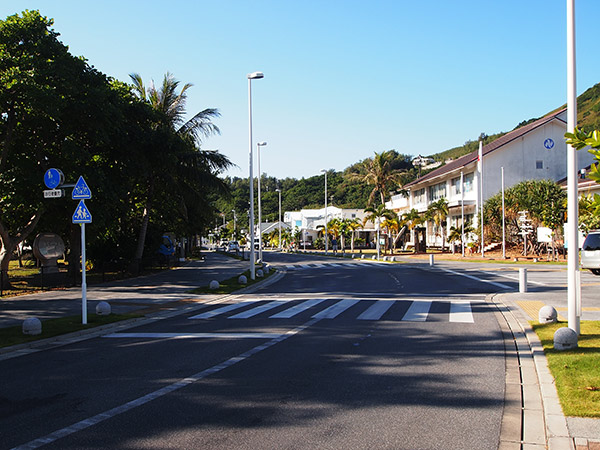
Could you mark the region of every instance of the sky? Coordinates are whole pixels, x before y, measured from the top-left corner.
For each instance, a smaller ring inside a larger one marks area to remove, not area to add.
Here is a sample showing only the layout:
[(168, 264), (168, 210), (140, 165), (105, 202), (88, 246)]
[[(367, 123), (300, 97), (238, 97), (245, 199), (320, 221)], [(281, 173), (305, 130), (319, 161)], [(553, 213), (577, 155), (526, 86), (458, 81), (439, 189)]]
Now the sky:
[[(521, 121), (541, 116), (566, 103), (566, 0), (424, 0), (414, 1), (270, 0), (168, 1), (5, 0), (0, 3), (1, 19), (29, 8), (55, 20), (53, 28), (74, 55), (85, 57), (92, 66), (109, 76), (129, 83), (131, 73), (139, 73), (145, 81), (160, 82), (167, 71), (183, 83), (189, 83), (187, 110), (190, 116), (206, 108), (217, 108), (222, 116), (214, 120), (222, 135), (206, 138), (201, 147), (220, 151), (236, 165), (223, 175), (249, 177), (248, 74), (260, 70), (265, 78), (252, 81), (254, 175), (257, 175), (256, 142), (268, 142), (261, 150), (261, 172), (279, 178), (306, 178), (320, 174), (321, 168), (340, 171), (357, 162), (391, 148), (403, 154), (428, 156), (463, 144), (481, 135), (511, 130)], [(576, 0), (577, 94), (600, 82), (600, 59), (597, 55), (599, 0)]]

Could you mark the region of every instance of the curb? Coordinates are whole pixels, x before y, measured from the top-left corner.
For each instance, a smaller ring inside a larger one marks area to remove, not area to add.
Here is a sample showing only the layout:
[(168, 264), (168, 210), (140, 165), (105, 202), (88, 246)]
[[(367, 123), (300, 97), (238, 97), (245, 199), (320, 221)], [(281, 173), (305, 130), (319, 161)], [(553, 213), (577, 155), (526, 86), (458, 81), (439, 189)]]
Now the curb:
[(502, 294), (491, 294), (489, 298), (496, 306), (506, 321), (514, 338), (518, 356), (522, 404), (522, 425), (521, 442), (522, 448), (558, 450), (575, 450), (574, 440), (570, 435), (565, 417), (561, 408), (554, 380), (549, 370), (541, 343), (533, 330), (524, 319), (518, 308), (506, 305), (501, 299)]

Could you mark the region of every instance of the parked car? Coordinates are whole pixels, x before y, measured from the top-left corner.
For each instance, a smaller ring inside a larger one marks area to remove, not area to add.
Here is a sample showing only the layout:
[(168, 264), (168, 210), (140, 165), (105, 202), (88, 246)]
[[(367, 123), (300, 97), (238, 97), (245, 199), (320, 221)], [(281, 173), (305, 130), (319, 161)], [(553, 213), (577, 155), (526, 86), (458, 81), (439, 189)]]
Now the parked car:
[(600, 275), (600, 230), (596, 231), (591, 231), (584, 240), (581, 253), (581, 267), (583, 268), (590, 269), (593, 274)]
[(231, 241), (228, 243), (227, 250), (227, 251), (232, 252), (238, 252), (240, 251), (240, 247), (238, 242), (236, 241)]

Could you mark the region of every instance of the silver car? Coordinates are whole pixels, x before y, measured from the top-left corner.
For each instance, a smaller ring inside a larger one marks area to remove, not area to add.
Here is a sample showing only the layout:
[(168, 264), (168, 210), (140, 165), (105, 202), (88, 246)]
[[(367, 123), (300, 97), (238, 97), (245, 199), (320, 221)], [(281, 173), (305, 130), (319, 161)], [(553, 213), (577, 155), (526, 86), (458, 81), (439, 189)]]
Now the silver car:
[(590, 269), (593, 274), (600, 275), (600, 231), (591, 231), (583, 242), (581, 254), (581, 267), (584, 268)]

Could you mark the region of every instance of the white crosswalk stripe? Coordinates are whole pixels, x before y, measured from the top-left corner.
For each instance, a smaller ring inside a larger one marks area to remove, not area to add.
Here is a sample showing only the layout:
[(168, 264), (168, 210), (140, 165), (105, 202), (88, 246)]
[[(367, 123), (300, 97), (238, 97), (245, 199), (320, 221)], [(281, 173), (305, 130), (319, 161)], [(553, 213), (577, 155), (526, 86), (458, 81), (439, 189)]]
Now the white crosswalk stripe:
[[(356, 320), (391, 320), (411, 322), (425, 322), (431, 319), (430, 314), (434, 304), (438, 305), (434, 310), (435, 318), (432, 320), (437, 320), (444, 315), (450, 323), (475, 323), (471, 301), (463, 299), (455, 300), (399, 299), (376, 299), (354, 298), (349, 299), (301, 298), (290, 299), (279, 299), (268, 301), (259, 298), (226, 305), (206, 312), (189, 317), (189, 319), (210, 319), (233, 312), (244, 307), (249, 308), (228, 317), (230, 319), (249, 319), (283, 306), (291, 305), (267, 317), (271, 319), (290, 319), (313, 308), (326, 307), (313, 313), (312, 318), (325, 319), (334, 319), (354, 306), (360, 303), (362, 307), (355, 310)], [(396, 305), (401, 305), (395, 309), (391, 309)]]

